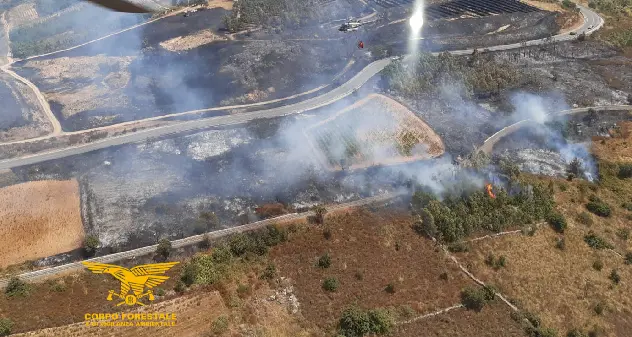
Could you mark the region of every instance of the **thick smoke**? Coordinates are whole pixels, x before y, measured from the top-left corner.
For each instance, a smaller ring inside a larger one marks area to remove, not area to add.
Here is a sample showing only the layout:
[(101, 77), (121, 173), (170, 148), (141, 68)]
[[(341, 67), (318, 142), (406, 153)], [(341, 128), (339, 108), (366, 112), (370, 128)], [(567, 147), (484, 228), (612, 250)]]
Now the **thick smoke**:
[(592, 181), (597, 173), (597, 166), (589, 150), (589, 143), (569, 143), (562, 134), (560, 130), (551, 128), (547, 123), (555, 121), (561, 122), (565, 126), (567, 122), (567, 118), (556, 113), (558, 112), (571, 109), (561, 95), (540, 96), (529, 93), (520, 92), (513, 95), (511, 101), (515, 109), (513, 116), (513, 120), (530, 120), (536, 123), (540, 126), (539, 131), (542, 137), (546, 138), (548, 142), (547, 146), (556, 152), (560, 153), (565, 162), (569, 165), (576, 157), (582, 162), (586, 180)]

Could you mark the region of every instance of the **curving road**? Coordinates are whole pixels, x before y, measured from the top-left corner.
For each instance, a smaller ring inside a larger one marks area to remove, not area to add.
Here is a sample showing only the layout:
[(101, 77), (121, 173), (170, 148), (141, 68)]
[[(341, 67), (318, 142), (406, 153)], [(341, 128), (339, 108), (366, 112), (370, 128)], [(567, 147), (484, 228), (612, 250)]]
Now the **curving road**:
[[(522, 120), (506, 127), (500, 130), (485, 140), (483, 144), (477, 149), (489, 155), (492, 152), (495, 145), (503, 138), (512, 134), (518, 130), (532, 123), (538, 123), (531, 119)], [(612, 106), (602, 106), (578, 108), (550, 113), (546, 115), (565, 115), (586, 112), (590, 109), (594, 109), (596, 111), (627, 111), (632, 112), (632, 105), (614, 105)]]
[[(351, 94), (394, 60), (401, 58), (395, 57), (376, 61), (368, 65), (347, 82), (319, 96), (297, 103), (276, 108), (261, 110), (235, 115), (215, 117), (205, 119), (188, 121), (170, 125), (125, 134), (81, 145), (0, 161), (0, 170), (4, 170), (85, 153), (92, 151), (129, 143), (141, 142), (152, 138), (211, 127), (232, 125), (239, 124), (258, 119), (279, 117), (311, 110), (328, 105)], [(604, 23), (603, 19), (590, 9), (578, 5), (584, 18), (584, 25), (572, 31), (577, 35), (570, 35), (570, 32), (554, 36), (549, 39), (541, 39), (518, 43), (490, 47), (485, 49), (491, 51), (499, 51), (549, 43), (553, 41), (563, 41), (575, 39), (580, 33), (590, 34), (601, 27)], [(473, 49), (450, 51), (453, 55), (461, 55), (473, 53)], [(589, 29), (592, 25), (593, 29)]]

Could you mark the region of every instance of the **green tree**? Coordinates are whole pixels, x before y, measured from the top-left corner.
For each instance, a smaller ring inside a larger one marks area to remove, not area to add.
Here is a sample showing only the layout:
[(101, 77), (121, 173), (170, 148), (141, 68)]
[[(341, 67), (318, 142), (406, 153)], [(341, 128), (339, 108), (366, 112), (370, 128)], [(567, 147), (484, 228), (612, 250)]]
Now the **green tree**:
[(317, 224), (324, 224), (325, 222), (325, 214), (327, 213), (327, 209), (323, 206), (321, 205), (317, 205), (319, 206), (316, 206), (312, 209), (315, 215), (315, 220)]
[(10, 278), (5, 289), (5, 294), (10, 297), (24, 297), (29, 295), (30, 291), (30, 286), (18, 277), (15, 276)]
[(13, 323), (10, 319), (6, 318), (0, 318), (0, 336), (6, 336), (10, 335), (12, 331)]
[(329, 254), (330, 253), (326, 253), (319, 258), (317, 263), (318, 267), (323, 268), (329, 268), (331, 265), (331, 258)]
[(615, 284), (619, 284), (621, 279), (620, 275), (619, 274), (616, 269), (612, 269), (611, 274), (610, 272), (609, 279)]
[(368, 313), (364, 311), (359, 308), (354, 306), (355, 307), (348, 308), (343, 311), (341, 318), (339, 322), (339, 331), (341, 335), (348, 337), (359, 337), (367, 335), (371, 332), (371, 322)]
[(324, 279), (322, 286), (323, 289), (330, 292), (335, 292), (339, 286), (339, 282), (336, 278), (332, 277), (331, 277)]
[(477, 312), (482, 310), (486, 303), (486, 293), (478, 289), (468, 287), (463, 289), (461, 293), (461, 302), (466, 309), (477, 311)]
[(87, 256), (93, 256), (96, 252), (99, 246), (100, 246), (100, 242), (98, 238), (94, 235), (89, 235), (85, 238), (84, 243), (84, 252), (85, 250)]
[(156, 254), (162, 259), (165, 260), (169, 257), (171, 252), (172, 246), (171, 242), (168, 239), (164, 238), (159, 240), (156, 250)]
[(564, 232), (567, 227), (567, 222), (565, 218), (561, 213), (557, 212), (553, 212), (548, 216), (547, 221), (551, 226), (553, 229), (559, 233), (564, 233)]

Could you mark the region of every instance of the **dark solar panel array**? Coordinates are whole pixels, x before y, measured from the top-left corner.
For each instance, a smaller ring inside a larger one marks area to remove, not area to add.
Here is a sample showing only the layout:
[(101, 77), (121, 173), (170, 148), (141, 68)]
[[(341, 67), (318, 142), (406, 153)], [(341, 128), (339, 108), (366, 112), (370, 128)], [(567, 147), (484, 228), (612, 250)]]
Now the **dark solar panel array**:
[[(539, 9), (524, 3), (514, 0), (458, 0), (449, 2), (427, 6), (424, 11), (426, 19), (434, 20), (460, 17), (464, 15), (475, 16), (486, 16), (496, 14), (521, 12), (526, 13), (539, 11)], [(415, 1), (413, 0), (370, 0), (375, 4), (384, 8), (389, 8), (411, 4)]]

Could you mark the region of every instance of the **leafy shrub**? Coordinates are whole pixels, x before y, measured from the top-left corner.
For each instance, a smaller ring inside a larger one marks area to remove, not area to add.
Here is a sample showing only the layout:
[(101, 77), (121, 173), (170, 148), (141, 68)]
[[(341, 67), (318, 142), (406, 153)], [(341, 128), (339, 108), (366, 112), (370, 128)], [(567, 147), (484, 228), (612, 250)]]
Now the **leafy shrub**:
[(10, 319), (6, 318), (0, 318), (0, 336), (6, 336), (10, 335), (12, 331), (13, 323)]
[(621, 278), (616, 269), (612, 269), (611, 274), (610, 272), (609, 279), (615, 284), (619, 284), (621, 279)]
[(393, 283), (389, 283), (385, 288), (385, 290), (387, 293), (394, 294), (396, 292), (395, 285)]
[(556, 244), (556, 248), (560, 249), (561, 250), (565, 250), (565, 239), (563, 238), (558, 238)]
[(239, 284), (236, 290), (237, 294), (240, 298), (245, 298), (251, 294), (252, 290), (250, 286), (249, 285)]
[(84, 250), (86, 254), (86, 256), (93, 256), (96, 252), (100, 244), (99, 238), (93, 235), (89, 235), (85, 238), (84, 243)]
[(163, 259), (167, 259), (169, 256), (171, 252), (172, 247), (171, 243), (168, 239), (164, 238), (159, 240), (156, 250), (156, 254)]
[(339, 323), (339, 335), (347, 337), (359, 337), (371, 334), (376, 334), (381, 335), (389, 333), (394, 325), (393, 318), (387, 311), (379, 309), (365, 311), (357, 307), (352, 307), (344, 310)]
[(592, 248), (600, 250), (605, 249), (612, 249), (615, 247), (614, 246), (598, 235), (592, 231), (591, 230), (588, 234), (584, 236), (584, 241)]
[(491, 253), (489, 253), (485, 259), (485, 263), (489, 266), (497, 270), (501, 268), (506, 267), (507, 261), (506, 256), (502, 255), (496, 259), (496, 257)]
[(233, 257), (230, 248), (226, 245), (221, 245), (213, 249), (213, 250), (211, 254), (212, 258), (215, 263), (229, 263)]
[(212, 330), (214, 334), (219, 335), (220, 335), (228, 331), (229, 324), (227, 316), (222, 315), (222, 316), (217, 317), (212, 323)]
[(8, 283), (5, 289), (5, 294), (10, 297), (20, 297), (28, 296), (30, 291), (30, 286), (26, 282), (15, 276), (10, 278)]
[(331, 277), (324, 280), (322, 286), (324, 290), (331, 292), (335, 292), (339, 286), (339, 281), (335, 278)]
[(317, 263), (318, 267), (323, 268), (325, 269), (330, 267), (331, 265), (331, 258), (329, 254), (330, 253), (326, 253), (319, 258)]
[(578, 214), (577, 219), (578, 222), (587, 226), (591, 226), (593, 224), (593, 220), (589, 212), (583, 211), (582, 213)]
[(605, 309), (605, 306), (603, 302), (597, 302), (593, 308), (594, 312), (598, 315), (602, 315)]
[(370, 324), (370, 331), (375, 334), (381, 335), (389, 333), (392, 328), (394, 324), (393, 320), (390, 314), (385, 310), (376, 309), (374, 310), (370, 310), (368, 313)]
[(480, 289), (477, 289), (469, 287), (462, 290), (461, 295), (461, 302), (463, 306), (470, 310), (479, 311), (484, 307), (487, 301), (486, 292)]
[(618, 178), (623, 179), (632, 178), (632, 164), (628, 163), (624, 163), (626, 164), (620, 164), (619, 166), (619, 170), (618, 175), (617, 173)]
[(463, 252), (467, 252), (469, 251), (469, 247), (466, 243), (460, 242), (456, 243), (453, 243), (449, 245), (447, 247), (450, 252), (454, 253)]
[(574, 328), (568, 332), (566, 336), (569, 337), (586, 337), (586, 333), (585, 335), (580, 329)]
[(593, 269), (598, 270), (596, 271), (601, 271), (603, 268), (603, 262), (600, 260), (595, 260), (592, 265)]
[(332, 232), (330, 228), (325, 228), (323, 231), (323, 236), (326, 240), (330, 240), (332, 236)]
[(177, 281), (174, 287), (174, 291), (178, 293), (181, 293), (185, 291), (186, 289), (186, 285), (180, 280), (178, 281)]
[(587, 205), (586, 203), (586, 207), (590, 212), (602, 217), (609, 217), (611, 214), (611, 210), (609, 205), (602, 201), (598, 200), (599, 201), (590, 201)]
[(565, 218), (561, 213), (557, 212), (552, 212), (547, 218), (547, 222), (550, 224), (553, 229), (559, 233), (564, 233), (564, 232), (567, 227), (567, 223)]
[(628, 228), (621, 228), (617, 230), (616, 235), (621, 239), (626, 241), (629, 239), (630, 233), (630, 229)]
[(267, 280), (271, 280), (275, 278), (277, 273), (276, 272), (276, 268), (274, 264), (269, 264), (264, 270), (260, 276), (260, 279)]
[(632, 203), (628, 202), (626, 202), (622, 204), (622, 207), (628, 211), (632, 212)]
[(625, 264), (629, 264), (628, 265), (632, 264), (632, 252), (627, 252), (629, 253), (626, 253), (624, 260)]
[(320, 206), (316, 206), (312, 209), (315, 215), (314, 216), (315, 222), (318, 224), (324, 224), (325, 222), (325, 216), (327, 212), (327, 210), (324, 206), (318, 205)]

